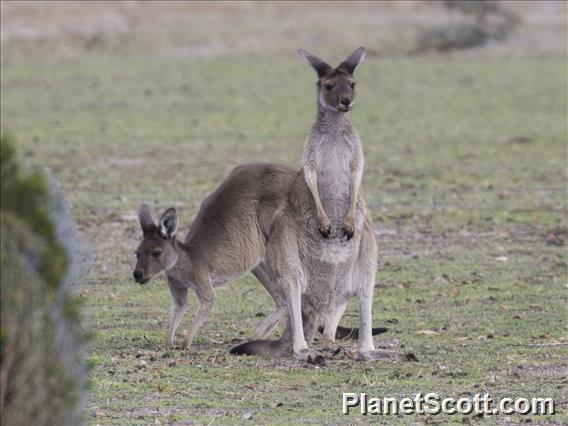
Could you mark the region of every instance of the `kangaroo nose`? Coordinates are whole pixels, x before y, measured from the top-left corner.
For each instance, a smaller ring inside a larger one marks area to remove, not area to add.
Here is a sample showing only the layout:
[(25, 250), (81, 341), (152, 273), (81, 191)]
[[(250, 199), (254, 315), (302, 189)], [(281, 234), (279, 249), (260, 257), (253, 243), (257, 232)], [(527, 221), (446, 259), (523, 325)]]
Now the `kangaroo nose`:
[(136, 270), (133, 272), (133, 276), (136, 281), (137, 281), (141, 280), (143, 276), (143, 272), (138, 270)]
[(346, 107), (348, 107), (350, 105), (351, 101), (349, 98), (342, 97), (340, 100), (340, 104)]

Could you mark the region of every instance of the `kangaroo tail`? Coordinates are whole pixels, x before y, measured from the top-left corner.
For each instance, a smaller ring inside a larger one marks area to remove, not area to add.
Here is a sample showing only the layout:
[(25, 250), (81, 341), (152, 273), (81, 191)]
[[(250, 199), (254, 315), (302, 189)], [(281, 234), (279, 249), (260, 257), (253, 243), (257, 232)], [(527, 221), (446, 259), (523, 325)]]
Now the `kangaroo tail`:
[[(349, 339), (359, 339), (359, 328), (353, 328), (338, 326), (336, 332), (336, 339), (340, 340)], [(372, 328), (372, 336), (387, 332), (389, 329), (382, 327)], [(321, 333), (323, 333), (323, 327), (321, 327), (317, 330)]]
[(282, 352), (283, 347), (281, 340), (253, 340), (241, 344), (235, 347), (230, 350), (230, 354), (237, 355), (276, 355)]

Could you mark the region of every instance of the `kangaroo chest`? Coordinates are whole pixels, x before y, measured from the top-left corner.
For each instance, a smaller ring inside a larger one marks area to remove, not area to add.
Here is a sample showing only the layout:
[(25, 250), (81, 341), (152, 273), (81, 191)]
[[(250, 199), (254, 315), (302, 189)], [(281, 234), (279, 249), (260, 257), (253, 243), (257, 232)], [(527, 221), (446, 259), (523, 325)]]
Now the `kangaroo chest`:
[(351, 166), (358, 152), (357, 146), (358, 142), (357, 138), (352, 135), (347, 135), (343, 133), (329, 134), (322, 135), (316, 143), (318, 148), (314, 149), (313, 161), (316, 170), (318, 190), (325, 210), (331, 220), (343, 220), (349, 210), (351, 198), (352, 186), (352, 179)]

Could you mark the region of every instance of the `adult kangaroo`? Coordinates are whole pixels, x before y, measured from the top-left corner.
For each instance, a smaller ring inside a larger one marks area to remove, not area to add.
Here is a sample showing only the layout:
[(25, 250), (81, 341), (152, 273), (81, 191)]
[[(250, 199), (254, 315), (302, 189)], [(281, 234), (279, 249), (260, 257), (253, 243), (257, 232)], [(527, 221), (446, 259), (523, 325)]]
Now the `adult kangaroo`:
[[(139, 210), (139, 220), (143, 233), (143, 240), (136, 250), (137, 262), (133, 275), (136, 281), (143, 284), (159, 273), (165, 271), (172, 299), (171, 319), (167, 339), (168, 345), (173, 345), (176, 330), (186, 310), (188, 289), (192, 288), (196, 293), (200, 305), (184, 340), (183, 348), (189, 347), (196, 333), (214, 307), (216, 298), (214, 288), (251, 270), (275, 300), (276, 310), (264, 320), (255, 333), (256, 338), (265, 338), (287, 314), (286, 298), (275, 287), (276, 283), (268, 278), (263, 260), (267, 240), (275, 213), (285, 199), (286, 195), (298, 172), (287, 166), (272, 164), (247, 164), (236, 167), (218, 188), (204, 200), (184, 242), (176, 239), (177, 215), (174, 208), (166, 209), (158, 222), (151, 207), (143, 204)], [(358, 333), (356, 329), (337, 327), (338, 337), (357, 337)], [(384, 328), (375, 328), (374, 333), (385, 332)]]
[(316, 56), (300, 49), (299, 55), (314, 68), (317, 74), (317, 90), (318, 110), (315, 123), (305, 145), (301, 170), (292, 184), (286, 200), (275, 216), (268, 240), (265, 261), (270, 281), (276, 282), (275, 289), (283, 292), (289, 311), (289, 323), (279, 341), (252, 341), (233, 348), (231, 352), (235, 354), (283, 354), (292, 352), (296, 359), (318, 362), (322, 359), (316, 352), (307, 348), (319, 326), (324, 325), (324, 337), (333, 341), (335, 330), (350, 297), (355, 296), (359, 299), (359, 327), (358, 358), (364, 360), (395, 359), (406, 360), (408, 355), (393, 351), (376, 351), (372, 338), (372, 303), (377, 261), (377, 247), (372, 224), (360, 191), (364, 159), (360, 141), (351, 123), (349, 112), (354, 104), (356, 83), (353, 74), (365, 54), (365, 49), (360, 47), (335, 69)]

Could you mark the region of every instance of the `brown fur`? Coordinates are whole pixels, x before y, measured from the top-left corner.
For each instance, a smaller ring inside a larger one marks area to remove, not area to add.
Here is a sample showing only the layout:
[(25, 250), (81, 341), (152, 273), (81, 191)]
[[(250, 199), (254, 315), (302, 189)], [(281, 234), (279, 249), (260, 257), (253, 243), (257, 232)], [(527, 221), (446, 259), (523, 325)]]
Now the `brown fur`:
[(137, 250), (138, 261), (134, 273), (135, 280), (143, 284), (160, 272), (165, 271), (172, 298), (172, 309), (168, 343), (173, 346), (175, 332), (187, 307), (187, 291), (190, 287), (196, 292), (199, 302), (199, 308), (184, 341), (184, 347), (189, 347), (195, 334), (215, 305), (216, 298), (213, 287), (222, 284), (251, 270), (265, 286), (280, 308), (258, 329), (264, 334), (270, 331), (286, 313), (283, 299), (279, 299), (263, 272), (262, 260), (264, 256), (267, 237), (274, 215), (298, 172), (286, 166), (270, 164), (249, 164), (236, 167), (218, 189), (204, 200), (184, 242), (176, 240), (177, 218), (175, 209), (168, 209), (157, 224), (150, 207), (144, 205), (140, 207), (139, 218), (144, 237)]

